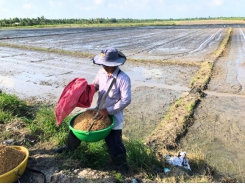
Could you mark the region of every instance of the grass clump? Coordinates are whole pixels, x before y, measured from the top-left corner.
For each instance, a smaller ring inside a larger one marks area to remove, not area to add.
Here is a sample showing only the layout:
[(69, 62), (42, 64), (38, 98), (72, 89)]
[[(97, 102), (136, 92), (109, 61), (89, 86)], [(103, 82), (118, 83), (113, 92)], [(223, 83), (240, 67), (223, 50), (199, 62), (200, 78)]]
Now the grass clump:
[(54, 108), (49, 106), (44, 106), (44, 105), (39, 107), (38, 111), (34, 120), (29, 122), (28, 126), (33, 134), (35, 135), (39, 135), (40, 140), (45, 141), (47, 141), (55, 139), (55, 142), (64, 142), (65, 139), (69, 130), (67, 124), (69, 117), (66, 118), (62, 124), (58, 128), (56, 125), (56, 121), (54, 113)]
[[(54, 108), (46, 105), (28, 105), (26, 101), (21, 100), (15, 95), (10, 95), (0, 91), (0, 123), (5, 124), (12, 122), (21, 122), (25, 123), (25, 126), (29, 128), (32, 135), (38, 135), (39, 139), (43, 141), (48, 141), (51, 137), (51, 139), (55, 137), (58, 143), (63, 140), (68, 130), (68, 125), (64, 123), (59, 127), (59, 131), (56, 126), (56, 122), (54, 114)], [(68, 122), (68, 117), (64, 121)]]
[(190, 94), (189, 94), (185, 96), (184, 96), (179, 99), (171, 106), (169, 111), (168, 113), (164, 118), (158, 125), (155, 130), (153, 130), (151, 134), (145, 139), (146, 144), (153, 148), (155, 150), (160, 150), (164, 148), (167, 148), (172, 149), (177, 147), (178, 143), (178, 139), (184, 135), (186, 131), (186, 130), (191, 123), (190, 117), (192, 116), (193, 112), (195, 106), (199, 100), (200, 97), (199, 94), (194, 95)]
[(200, 69), (197, 74), (190, 82), (189, 87), (190, 87), (198, 88), (202, 90), (206, 88), (207, 83), (209, 82), (213, 66), (213, 61), (211, 60), (205, 60), (207, 61), (203, 62), (200, 68)]
[(229, 42), (231, 33), (232, 33), (232, 28), (229, 28), (224, 39), (222, 41), (220, 45), (217, 50), (214, 51), (211, 55), (211, 57), (216, 58), (220, 56), (221, 56), (221, 55), (225, 49), (228, 42)]
[(33, 106), (29, 106), (23, 101), (19, 100), (19, 98), (15, 95), (9, 95), (1, 91), (0, 92), (0, 122), (2, 123), (6, 123), (8, 122), (15, 117), (26, 119), (30, 119), (34, 118), (35, 111), (35, 107)]
[[(63, 156), (67, 159), (79, 160), (84, 166), (85, 167), (89, 167), (95, 169), (102, 169), (102, 170), (106, 169), (110, 161), (110, 156), (107, 149), (106, 144), (104, 140), (100, 140), (102, 141), (86, 143), (87, 142), (81, 142), (81, 144), (76, 150), (63, 154)], [(133, 171), (135, 172), (139, 172), (143, 171), (149, 173), (150, 175), (154, 174), (153, 167), (158, 166), (156, 167), (161, 167), (161, 163), (160, 162), (157, 158), (155, 154), (151, 149), (150, 147), (145, 146), (142, 142), (135, 140), (124, 140), (125, 145), (127, 152), (127, 160), (128, 164)]]
[(131, 167), (132, 168), (136, 170), (144, 170), (151, 173), (154, 166), (161, 167), (161, 165), (152, 149), (144, 144), (143, 142), (135, 140), (129, 140), (124, 142), (127, 150), (128, 158), (129, 158), (128, 161)]

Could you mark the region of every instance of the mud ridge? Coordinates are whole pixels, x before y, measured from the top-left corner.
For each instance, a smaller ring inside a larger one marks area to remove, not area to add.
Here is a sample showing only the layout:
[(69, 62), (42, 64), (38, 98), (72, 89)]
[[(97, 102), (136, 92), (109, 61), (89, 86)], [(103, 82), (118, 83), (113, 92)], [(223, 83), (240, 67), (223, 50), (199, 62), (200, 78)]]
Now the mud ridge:
[[(53, 36), (68, 35), (73, 34), (84, 33), (83, 31), (79, 31), (77, 32), (68, 32), (64, 33), (48, 34), (39, 35), (25, 36), (21, 36), (11, 37), (3, 38), (3, 37), (1, 38), (0, 36), (0, 40), (12, 39), (27, 38), (43, 37)], [(99, 28), (101, 29), (91, 30), (89, 31), (91, 32), (106, 31), (111, 30), (113, 29), (107, 28)], [(116, 28), (119, 29), (126, 29), (124, 28)]]
[(197, 74), (194, 78), (190, 83), (191, 90), (187, 95), (178, 99), (170, 109), (168, 113), (157, 127), (150, 136), (145, 139), (145, 144), (151, 146), (155, 152), (161, 152), (161, 150), (172, 149), (176, 149), (178, 146), (178, 139), (183, 137), (188, 128), (192, 123), (192, 116), (195, 108), (197, 104), (205, 95), (202, 91), (206, 88), (209, 81), (212, 73), (212, 69), (215, 62), (221, 55), (225, 49), (227, 44), (229, 43), (230, 37), (233, 28), (229, 28), (225, 37), (221, 43), (219, 47), (207, 60), (203, 62), (200, 69)]
[[(12, 44), (0, 42), (0, 46), (4, 47), (17, 48), (29, 50), (40, 51), (52, 53), (56, 53), (65, 55), (69, 55), (77, 57), (86, 58), (91, 58), (95, 55), (93, 54), (82, 52), (70, 51), (57, 49), (43, 48), (39, 47), (27, 46), (15, 44)], [(132, 62), (147, 63), (152, 63), (161, 65), (165, 64), (170, 65), (191, 66), (201, 66), (201, 63), (199, 62), (178, 61), (172, 60), (164, 60), (140, 59), (127, 58), (127, 60)], [(7, 56), (5, 57), (9, 57), (11, 56)]]
[(172, 60), (160, 60), (144, 59), (138, 59), (128, 58), (127, 60), (131, 61), (135, 63), (137, 62), (140, 63), (152, 63), (160, 65), (173, 65), (188, 66), (195, 66), (200, 67), (202, 64), (199, 62), (190, 62), (186, 61)]
[(70, 55), (78, 57), (86, 58), (90, 58), (94, 56), (94, 55), (88, 53), (72, 51), (63, 50), (59, 49), (55, 49), (45, 48), (29, 46), (13, 44), (6, 43), (0, 42), (0, 46), (3, 47), (17, 48), (22, 49), (38, 51), (48, 52), (52, 53), (56, 53), (66, 55)]

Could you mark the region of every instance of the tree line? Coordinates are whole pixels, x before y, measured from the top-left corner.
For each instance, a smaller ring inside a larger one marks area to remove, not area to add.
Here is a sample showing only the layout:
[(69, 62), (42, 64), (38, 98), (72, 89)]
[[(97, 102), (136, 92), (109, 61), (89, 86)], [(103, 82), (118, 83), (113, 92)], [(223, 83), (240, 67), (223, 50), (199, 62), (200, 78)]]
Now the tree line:
[(0, 25), (1, 27), (18, 26), (26, 26), (45, 25), (65, 24), (94, 24), (119, 23), (131, 23), (148, 22), (161, 21), (157, 19), (129, 19), (131, 18), (126, 19), (106, 18), (101, 18), (81, 19), (73, 19), (75, 18), (69, 19), (48, 19), (43, 16), (40, 17), (34, 18), (17, 18), (1, 19), (0, 21)]
[(214, 18), (210, 17), (204, 18), (206, 17), (194, 18), (189, 18), (175, 19), (171, 18), (167, 19), (137, 19), (125, 18), (121, 19), (111, 18), (101, 18), (81, 19), (73, 19), (75, 18), (69, 19), (48, 19), (43, 16), (35, 18), (18, 18), (18, 17), (6, 19), (1, 19), (0, 22), (0, 27), (24, 26), (47, 25), (66, 24), (99, 24), (126, 23), (149, 23), (163, 21), (183, 21), (190, 20), (188, 21), (195, 20), (213, 20), (217, 19), (228, 20), (245, 20), (245, 17), (216, 17)]

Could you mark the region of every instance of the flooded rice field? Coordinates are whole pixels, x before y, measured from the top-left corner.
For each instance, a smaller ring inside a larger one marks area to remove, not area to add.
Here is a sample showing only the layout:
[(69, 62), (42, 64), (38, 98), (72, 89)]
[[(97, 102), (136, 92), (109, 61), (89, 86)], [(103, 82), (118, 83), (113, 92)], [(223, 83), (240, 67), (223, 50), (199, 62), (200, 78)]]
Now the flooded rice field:
[[(100, 66), (94, 65), (90, 59), (78, 58), (65, 56), (49, 53), (42, 53), (34, 51), (29, 51), (2, 47), (1, 50), (0, 62), (2, 63), (0, 79), (0, 88), (10, 93), (17, 94), (20, 98), (53, 104), (56, 104), (65, 86), (72, 80), (77, 77), (81, 77), (86, 79), (90, 84), (94, 79), (96, 74), (101, 68)], [(132, 103), (126, 110), (128, 114), (126, 112), (126, 121), (128, 121), (129, 129), (134, 130), (131, 126), (135, 126), (135, 123), (139, 127), (138, 131), (143, 131), (145, 133), (144, 124), (136, 123), (142, 119), (148, 119), (144, 121), (152, 128), (145, 130), (149, 131), (154, 129), (158, 122), (149, 123), (149, 120), (156, 118), (156, 113), (158, 113), (159, 119), (163, 118), (162, 108), (168, 107), (185, 91), (189, 91), (188, 83), (198, 69), (197, 67), (190, 67), (167, 65), (161, 66), (150, 64), (141, 65), (130, 62), (128, 62), (120, 68), (130, 76), (132, 85)], [(156, 106), (152, 107), (157, 111), (149, 111), (149, 113), (145, 113), (145, 108), (149, 106), (149, 101), (153, 100), (157, 102), (151, 104)], [(96, 103), (97, 95), (94, 95), (93, 106)], [(75, 112), (85, 109), (76, 109)], [(152, 94), (156, 94), (153, 99)], [(132, 134), (129, 130), (129, 135)], [(158, 101), (160, 97), (162, 100)]]
[[(128, 61), (120, 68), (130, 76), (132, 84), (132, 102), (125, 110), (125, 123), (123, 131), (125, 136), (131, 138), (143, 139), (153, 131), (168, 112), (172, 104), (179, 98), (190, 91), (188, 86), (200, 67), (189, 65), (178, 65), (178, 61), (200, 63), (210, 56), (218, 47), (225, 36), (227, 28), (222, 26), (210, 27), (189, 27), (184, 26), (180, 27), (149, 27), (127, 28), (93, 28), (20, 30), (0, 30), (0, 42), (18, 45), (26, 45), (33, 47), (79, 51), (96, 55), (105, 47), (110, 46), (118, 48), (130, 59), (172, 60), (176, 61), (176, 65), (170, 64), (158, 65), (151, 63), (143, 63)], [(245, 168), (244, 144), (245, 128), (245, 35), (245, 28), (234, 26), (229, 43), (224, 53), (215, 63), (210, 81), (205, 92), (206, 96), (202, 98), (194, 112), (194, 123), (188, 130), (187, 134), (181, 140), (182, 149), (189, 152), (200, 150), (207, 156), (209, 164), (223, 172), (239, 178), (241, 182), (245, 182), (244, 172)], [(101, 67), (93, 64), (90, 58), (75, 57), (48, 52), (34, 51), (9, 47), (0, 47), (0, 89), (11, 94), (15, 94), (23, 99), (48, 103), (55, 105), (63, 89), (73, 78), (80, 77), (87, 79), (90, 84)], [(76, 109), (74, 114), (85, 109)], [(95, 93), (93, 105), (95, 104), (97, 97)], [(238, 168), (231, 168), (236, 164)]]
[[(50, 49), (59, 49), (73, 51), (81, 51), (96, 54), (105, 47), (110, 46), (115, 47), (124, 52), (128, 57), (140, 59), (164, 59), (194, 61), (202, 61), (206, 55), (212, 53), (218, 46), (224, 35), (225, 28), (221, 27), (213, 28), (206, 28), (198, 27), (195, 29), (185, 29), (182, 27), (175, 29), (156, 27), (144, 28), (146, 27), (141, 27), (137, 28), (95, 28), (77, 29), (49, 30), (48, 29), (36, 31), (31, 30), (27, 30), (25, 35), (23, 31), (13, 31), (8, 34), (4, 33), (0, 33), (1, 42), (4, 42), (21, 45), (25, 45)], [(7, 37), (9, 39), (3, 39)]]

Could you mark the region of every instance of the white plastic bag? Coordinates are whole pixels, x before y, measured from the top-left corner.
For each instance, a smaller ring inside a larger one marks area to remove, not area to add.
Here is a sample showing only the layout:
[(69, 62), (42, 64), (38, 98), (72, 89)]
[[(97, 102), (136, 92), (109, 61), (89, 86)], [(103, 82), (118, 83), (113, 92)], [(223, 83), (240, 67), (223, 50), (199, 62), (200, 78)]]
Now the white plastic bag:
[(186, 157), (187, 153), (185, 152), (180, 152), (178, 156), (168, 157), (166, 159), (167, 163), (169, 163), (171, 165), (182, 167), (186, 169), (192, 170), (191, 169), (189, 164), (189, 160)]

